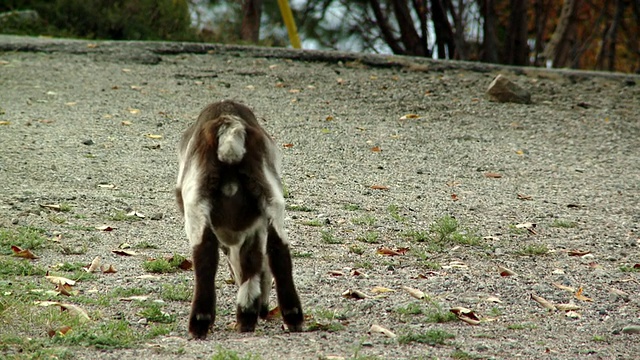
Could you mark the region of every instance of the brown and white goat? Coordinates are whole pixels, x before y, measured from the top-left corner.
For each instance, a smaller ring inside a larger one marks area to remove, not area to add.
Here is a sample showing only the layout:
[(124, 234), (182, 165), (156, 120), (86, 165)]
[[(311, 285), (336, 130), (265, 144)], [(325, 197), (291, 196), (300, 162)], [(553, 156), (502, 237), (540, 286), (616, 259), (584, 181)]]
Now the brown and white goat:
[(254, 331), (258, 316), (265, 318), (268, 312), (269, 294), (274, 276), (278, 303), (285, 323), (290, 331), (301, 331), (303, 322), (302, 307), (293, 281), (291, 256), (284, 228), (284, 199), (281, 181), (280, 158), (277, 147), (271, 138), (259, 124), (251, 110), (245, 106), (230, 100), (209, 104), (200, 114), (196, 122), (185, 131), (179, 144), (179, 169), (176, 191), (177, 201), (185, 220), (185, 229), (191, 245), (195, 275), (195, 289), (189, 321), (189, 332), (195, 338), (204, 340), (215, 319), (216, 308), (215, 277), (219, 261), (219, 247), (226, 254), (236, 282), (239, 286), (237, 297), (237, 325), (240, 332)]

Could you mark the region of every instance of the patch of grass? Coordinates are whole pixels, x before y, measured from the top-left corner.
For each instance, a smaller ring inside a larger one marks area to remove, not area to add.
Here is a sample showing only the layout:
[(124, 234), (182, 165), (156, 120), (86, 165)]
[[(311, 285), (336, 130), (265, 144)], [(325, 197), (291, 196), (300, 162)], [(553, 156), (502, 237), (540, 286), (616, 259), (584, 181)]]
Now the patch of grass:
[(595, 335), (592, 337), (592, 341), (597, 342), (606, 342), (607, 340), (607, 338), (605, 336)]
[(519, 228), (512, 224), (511, 223), (508, 227), (509, 233), (516, 235), (522, 235), (527, 233), (527, 229), (525, 228)]
[(330, 231), (322, 231), (321, 234), (322, 241), (327, 244), (342, 244), (342, 240), (337, 237)]
[(556, 219), (551, 225), (550, 223), (550, 227), (561, 228), (574, 228), (578, 225), (576, 223), (571, 221), (559, 219)]
[(502, 311), (498, 308), (496, 307), (492, 307), (489, 312), (490, 315), (494, 317), (497, 317), (502, 315)]
[(158, 246), (147, 241), (141, 241), (133, 246), (133, 248), (138, 249), (158, 249)]
[(365, 225), (372, 226), (376, 223), (376, 218), (370, 215), (367, 215), (355, 218), (352, 219), (352, 223), (356, 225)]
[(86, 264), (78, 262), (74, 262), (72, 263), (68, 262), (64, 262), (55, 266), (55, 270), (69, 272), (82, 271), (84, 266), (86, 265)]
[(470, 231), (466, 229), (461, 229), (458, 220), (448, 215), (443, 217), (436, 220), (430, 227), (430, 231), (433, 235), (431, 239), (432, 240), (441, 244), (452, 243), (463, 245), (480, 245), (480, 237), (474, 234)]
[(512, 330), (532, 330), (537, 328), (537, 325), (533, 323), (523, 323), (521, 324), (511, 324), (507, 326), (507, 329)]
[(365, 249), (357, 245), (352, 245), (350, 246), (349, 247), (349, 252), (359, 255), (360, 255), (364, 254), (365, 250)]
[(286, 208), (286, 210), (292, 211), (305, 212), (312, 212), (316, 211), (314, 209), (304, 205), (287, 205)]
[(313, 257), (313, 254), (309, 252), (299, 252), (295, 251), (293, 252), (292, 252), (291, 256), (295, 258), (309, 258)]
[(138, 216), (132, 215), (127, 215), (127, 212), (121, 210), (117, 210), (115, 213), (108, 217), (108, 220), (115, 221), (128, 221), (132, 222), (141, 220)]
[(416, 333), (410, 332), (399, 336), (397, 341), (401, 344), (407, 344), (415, 342), (427, 344), (432, 346), (439, 345), (443, 345), (447, 344), (447, 340), (455, 338), (455, 335), (449, 333), (442, 330), (429, 330), (422, 333)]
[(86, 226), (78, 225), (71, 225), (67, 227), (67, 228), (71, 230), (80, 231), (92, 232), (96, 230), (95, 227)]
[(399, 307), (395, 310), (398, 314), (405, 315), (418, 315), (423, 314), (423, 303), (413, 302), (411, 303), (410, 303), (405, 306)]
[(320, 227), (324, 225), (324, 224), (321, 220), (315, 219), (313, 220), (308, 220), (302, 221), (302, 224), (308, 226)]
[(424, 260), (420, 262), (420, 265), (429, 270), (433, 270), (436, 271), (441, 269), (442, 267), (440, 263), (432, 261)]
[(35, 265), (29, 261), (22, 259), (0, 258), (0, 275), (7, 276), (42, 276), (46, 274), (46, 269), (40, 267)]
[(175, 323), (171, 324), (161, 324), (155, 323), (150, 326), (150, 327), (146, 335), (146, 339), (151, 339), (160, 336), (165, 336), (170, 334), (171, 332), (176, 330), (176, 325)]
[(181, 263), (187, 259), (183, 256), (178, 254), (173, 254), (170, 260), (162, 258), (143, 262), (143, 266), (144, 270), (149, 272), (156, 273), (172, 273), (178, 271)]
[(429, 235), (427, 231), (415, 230), (409, 230), (403, 234), (404, 236), (412, 239), (417, 242), (425, 242), (429, 240), (430, 239)]
[(344, 325), (338, 322), (334, 321), (328, 323), (318, 322), (310, 322), (307, 327), (306, 331), (319, 331), (334, 332), (338, 332), (344, 330)]
[(628, 266), (624, 265), (619, 268), (621, 272), (640, 272), (640, 266), (635, 265), (631, 266)]
[(356, 211), (361, 209), (359, 205), (357, 204), (345, 204), (344, 207), (345, 210), (350, 211)]
[(192, 291), (190, 287), (184, 284), (172, 285), (174, 284), (163, 284), (161, 294), (162, 299), (169, 301), (184, 301), (186, 302), (191, 300), (192, 295)]
[(164, 312), (159, 304), (155, 303), (150, 303), (139, 313), (142, 317), (146, 318), (148, 321), (158, 323), (166, 323), (164, 324), (174, 323), (176, 320), (176, 315), (171, 314)]
[(405, 222), (406, 220), (406, 218), (400, 215), (399, 212), (399, 207), (396, 205), (392, 204), (388, 206), (387, 209), (391, 217), (398, 222)]
[(474, 359), (478, 358), (478, 357), (471, 355), (461, 350), (457, 349), (450, 354), (450, 357), (453, 359), (466, 360)]
[(216, 347), (216, 351), (211, 358), (211, 360), (259, 360), (260, 356), (255, 354), (249, 353), (250, 354), (240, 355), (234, 351), (225, 349), (220, 346)]
[(455, 314), (449, 311), (442, 310), (440, 306), (434, 306), (423, 313), (427, 316), (426, 317), (425, 321), (429, 323), (444, 323), (458, 320)]
[(527, 256), (545, 255), (549, 253), (549, 250), (546, 244), (530, 244), (532, 245), (528, 245), (524, 248), (516, 252), (518, 255)]
[(129, 326), (128, 322), (124, 320), (118, 320), (98, 324), (98, 326), (83, 326), (75, 327), (65, 335), (55, 335), (52, 339), (53, 342), (65, 345), (82, 346), (92, 346), (101, 349), (107, 349), (128, 348), (132, 347), (139, 337), (139, 331), (135, 330)]
[(354, 263), (354, 268), (359, 268), (366, 269), (370, 270), (373, 269), (373, 264), (369, 261), (359, 261)]
[(62, 203), (61, 202), (59, 211), (64, 212), (70, 212), (72, 210), (72, 206), (70, 204), (66, 203)]
[(363, 236), (357, 238), (357, 240), (367, 243), (371, 244), (375, 244), (379, 243), (379, 233), (374, 231), (368, 231), (370, 232), (366, 232)]
[(292, 197), (289, 190), (287, 185), (284, 180), (283, 178), (281, 181), (282, 184), (283, 194), (284, 199), (285, 198), (290, 198)]
[(63, 224), (67, 221), (66, 220), (64, 217), (58, 216), (52, 214), (48, 216), (48, 220), (56, 224)]
[(10, 229), (4, 228), (0, 228), (0, 254), (9, 255), (13, 253), (11, 246), (14, 245), (24, 249), (36, 250), (45, 247), (47, 244), (47, 240), (45, 236), (45, 230), (33, 227), (25, 226)]
[(138, 296), (145, 295), (149, 293), (149, 290), (146, 289), (141, 287), (127, 288), (118, 287), (113, 289), (112, 289), (110, 293), (113, 297), (124, 298), (134, 296)]

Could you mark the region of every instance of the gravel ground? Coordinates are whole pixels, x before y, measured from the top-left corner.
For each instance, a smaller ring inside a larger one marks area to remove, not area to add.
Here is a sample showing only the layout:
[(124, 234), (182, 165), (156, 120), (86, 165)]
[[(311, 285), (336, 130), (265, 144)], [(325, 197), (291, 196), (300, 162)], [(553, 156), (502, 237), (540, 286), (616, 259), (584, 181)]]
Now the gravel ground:
[[(164, 310), (177, 315), (177, 331), (139, 344), (135, 349), (72, 349), (78, 358), (205, 358), (222, 348), (267, 359), (368, 358), (468, 358), (633, 359), (640, 353), (640, 334), (627, 331), (640, 324), (640, 272), (632, 270), (640, 259), (640, 76), (507, 68), (409, 58), (189, 44), (63, 41), (0, 36), (0, 171), (0, 229), (34, 225), (62, 238), (59, 243), (41, 251), (37, 264), (47, 268), (64, 261), (90, 262), (96, 255), (119, 271), (78, 286), (79, 290), (141, 287), (156, 299), (163, 283), (193, 284), (190, 270), (141, 280), (143, 259), (190, 253), (172, 193), (177, 170), (176, 147), (181, 134), (207, 103), (227, 98), (249, 104), (278, 143), (283, 144), (284, 180), (289, 193), (286, 224), (294, 255), (294, 275), (310, 329), (304, 333), (288, 334), (278, 320), (260, 322), (256, 334), (238, 334), (228, 328), (234, 320), (235, 285), (227, 285), (228, 270), (222, 266), (217, 280), (219, 316), (207, 341), (190, 341), (186, 330), (189, 302), (166, 302)], [(435, 249), (432, 240), (416, 241), (417, 234), (429, 233), (430, 225), (448, 215), (456, 218), (462, 228), (481, 237), (478, 245), (447, 243)], [(505, 104), (488, 101), (483, 93), (499, 72), (532, 93), (533, 105)], [(483, 321), (475, 326), (459, 320), (435, 324), (424, 314), (405, 314), (410, 308), (447, 310), (457, 305), (472, 309)], [(134, 303), (114, 307), (86, 309), (107, 319), (120, 314), (136, 326), (145, 327)], [(440, 345), (400, 341), (408, 334), (423, 334), (437, 329), (455, 336)], [(139, 256), (125, 257), (110, 253), (122, 243), (138, 244), (146, 241), (158, 248), (138, 250)], [(574, 303), (581, 308), (574, 312), (548, 311), (530, 297), (533, 293), (555, 304)], [(63, 224), (51, 221), (51, 213), (40, 204), (71, 204)], [(139, 221), (112, 221), (112, 215), (134, 210), (147, 216)], [(398, 334), (398, 339), (368, 331), (374, 323)], [(422, 290), (430, 301), (413, 299), (403, 286)], [(359, 300), (342, 296), (346, 290), (359, 290), (369, 297)], [(109, 232), (76, 230), (107, 224), (118, 228)], [(397, 257), (377, 254), (379, 247), (402, 251)], [(376, 295), (371, 291), (376, 285), (396, 291)], [(65, 255), (76, 247), (85, 248), (81, 255)], [(516, 273), (501, 277), (499, 265)], [(531, 231), (515, 226), (528, 223), (537, 224)], [(579, 287), (590, 301), (574, 296)], [(558, 288), (554, 283), (574, 288), (574, 292)]]

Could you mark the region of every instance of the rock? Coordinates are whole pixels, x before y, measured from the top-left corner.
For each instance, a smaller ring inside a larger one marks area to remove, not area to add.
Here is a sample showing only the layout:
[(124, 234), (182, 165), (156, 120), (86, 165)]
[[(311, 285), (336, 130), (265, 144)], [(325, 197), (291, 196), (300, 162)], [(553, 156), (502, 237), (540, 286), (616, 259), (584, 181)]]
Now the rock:
[(628, 325), (630, 326), (626, 326), (622, 329), (622, 333), (627, 334), (640, 334), (640, 325)]
[(93, 145), (94, 143), (94, 141), (90, 139), (86, 139), (88, 140), (84, 140), (82, 143), (85, 145)]
[(531, 96), (529, 92), (515, 84), (505, 77), (500, 74), (492, 81), (486, 92), (492, 101), (503, 102), (510, 102), (524, 104), (531, 104)]
[(164, 214), (162, 213), (155, 213), (149, 218), (152, 220), (160, 220), (164, 218)]

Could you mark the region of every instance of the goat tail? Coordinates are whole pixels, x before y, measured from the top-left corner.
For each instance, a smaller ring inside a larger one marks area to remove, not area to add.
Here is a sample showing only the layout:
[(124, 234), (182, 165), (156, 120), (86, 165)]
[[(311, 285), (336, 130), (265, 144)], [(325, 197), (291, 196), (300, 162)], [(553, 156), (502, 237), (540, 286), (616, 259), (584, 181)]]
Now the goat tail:
[[(241, 118), (233, 115), (227, 115), (222, 117), (222, 123), (217, 129), (217, 156), (219, 160), (224, 163), (231, 164), (239, 163), (243, 158), (246, 152), (245, 141), (246, 135), (246, 131), (244, 123)], [(214, 135), (210, 133), (209, 136)]]

